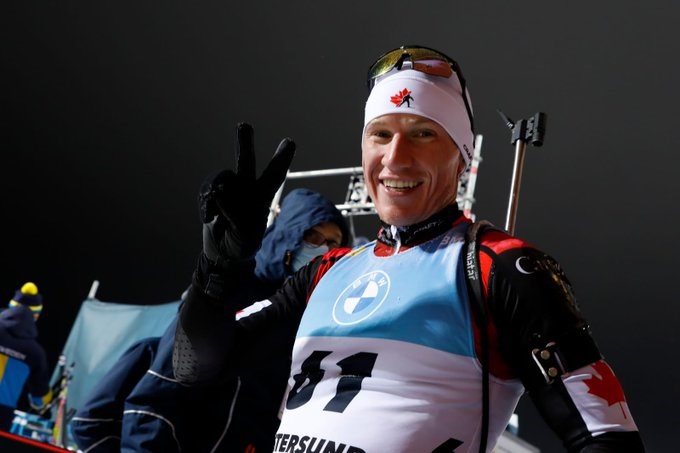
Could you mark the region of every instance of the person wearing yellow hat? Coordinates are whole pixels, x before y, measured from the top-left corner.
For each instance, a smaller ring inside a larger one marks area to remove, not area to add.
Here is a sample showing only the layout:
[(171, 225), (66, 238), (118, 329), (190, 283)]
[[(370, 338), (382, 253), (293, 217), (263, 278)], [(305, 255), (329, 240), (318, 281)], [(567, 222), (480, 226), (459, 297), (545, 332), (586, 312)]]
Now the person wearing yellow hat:
[(42, 310), (42, 296), (33, 282), (27, 282), (18, 290), (10, 301), (7, 308), (0, 311), (0, 429), (9, 430), (22, 392), (27, 388), (30, 406), (38, 411), (52, 400), (52, 392), (49, 385), (49, 371), (45, 352), (42, 346), (37, 341), (38, 332), (36, 323)]

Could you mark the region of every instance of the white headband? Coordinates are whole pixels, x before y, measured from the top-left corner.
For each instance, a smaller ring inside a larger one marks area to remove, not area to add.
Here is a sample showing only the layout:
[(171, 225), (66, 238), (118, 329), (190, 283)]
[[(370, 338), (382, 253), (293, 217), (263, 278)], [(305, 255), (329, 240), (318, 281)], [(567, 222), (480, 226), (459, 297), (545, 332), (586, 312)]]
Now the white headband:
[(434, 121), (443, 127), (457, 145), (465, 162), (467, 168), (472, 160), (474, 136), (457, 77), (454, 75), (448, 78), (436, 76), (429, 76), (422, 72), (414, 70), (401, 70), (385, 76), (379, 80), (372, 90), (366, 102), (365, 108), (364, 129), (371, 120), (383, 115), (397, 113), (403, 113), (419, 115)]

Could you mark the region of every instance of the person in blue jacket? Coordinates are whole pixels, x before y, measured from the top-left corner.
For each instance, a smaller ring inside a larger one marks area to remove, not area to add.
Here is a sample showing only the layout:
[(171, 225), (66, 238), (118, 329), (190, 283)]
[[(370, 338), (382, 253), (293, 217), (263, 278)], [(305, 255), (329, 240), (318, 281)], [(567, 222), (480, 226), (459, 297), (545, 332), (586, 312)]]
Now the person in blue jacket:
[[(279, 423), (278, 413), (285, 389), (290, 359), (273, 353), (270, 361), (261, 362), (260, 369), (240, 375), (237, 382), (215, 381), (191, 387), (183, 386), (174, 379), (172, 357), (176, 322), (172, 322), (162, 337), (148, 338), (134, 345), (124, 354), (104, 380), (94, 389), (83, 406), (79, 408), (71, 422), (71, 433), (82, 452), (93, 453), (128, 451), (170, 452), (187, 451), (257, 452), (271, 451), (275, 433)], [(256, 267), (249, 277), (256, 282), (254, 291), (264, 298), (274, 292), (286, 278), (312, 259), (334, 248), (349, 245), (351, 237), (346, 221), (334, 204), (317, 192), (299, 187), (289, 192), (282, 201), (279, 213), (267, 230), (262, 245), (256, 256)], [(263, 351), (276, 339), (276, 332), (261, 338)], [(234, 404), (220, 404), (227, 401)]]
[(48, 365), (44, 348), (37, 342), (38, 332), (36, 324), (43, 306), (42, 296), (33, 282), (27, 282), (17, 291), (6, 309), (0, 310), (0, 429), (8, 431), (14, 418), (14, 411), (24, 390), (28, 390), (29, 403), (32, 409), (39, 410), (45, 407), (52, 399), (52, 392), (49, 385)]

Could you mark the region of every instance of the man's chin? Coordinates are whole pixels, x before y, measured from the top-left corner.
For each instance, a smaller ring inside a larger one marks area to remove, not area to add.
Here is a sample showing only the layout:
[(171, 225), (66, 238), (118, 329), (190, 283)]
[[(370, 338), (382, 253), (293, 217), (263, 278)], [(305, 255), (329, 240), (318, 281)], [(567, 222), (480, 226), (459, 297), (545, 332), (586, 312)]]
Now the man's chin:
[(379, 217), (384, 223), (400, 227), (401, 226), (408, 226), (418, 222), (418, 217), (417, 213), (413, 212), (413, 209), (391, 205), (392, 206), (382, 206), (378, 209)]

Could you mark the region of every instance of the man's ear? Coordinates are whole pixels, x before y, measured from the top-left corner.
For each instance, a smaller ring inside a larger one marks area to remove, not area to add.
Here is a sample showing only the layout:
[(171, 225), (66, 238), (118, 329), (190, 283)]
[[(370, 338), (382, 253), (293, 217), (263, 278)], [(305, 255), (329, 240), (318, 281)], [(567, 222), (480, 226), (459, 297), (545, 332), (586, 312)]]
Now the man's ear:
[(462, 156), (459, 156), (459, 161), (457, 169), (457, 176), (459, 176), (463, 173), (466, 168), (466, 164), (464, 158), (463, 160)]

